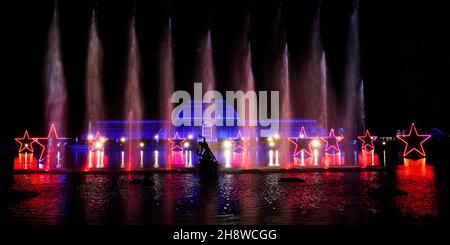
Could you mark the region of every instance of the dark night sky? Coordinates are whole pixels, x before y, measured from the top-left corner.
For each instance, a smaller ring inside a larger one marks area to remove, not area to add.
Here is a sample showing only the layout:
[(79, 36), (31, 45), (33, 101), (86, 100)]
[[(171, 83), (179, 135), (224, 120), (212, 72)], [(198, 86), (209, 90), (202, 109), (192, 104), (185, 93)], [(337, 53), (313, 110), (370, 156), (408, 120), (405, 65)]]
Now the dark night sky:
[[(446, 87), (449, 81), (450, 55), (450, 15), (443, 1), (380, 1), (360, 0), (361, 71), (366, 87), (366, 125), (377, 134), (391, 135), (398, 128), (408, 128), (410, 122), (416, 121), (420, 128), (428, 129), (436, 127), (449, 131), (449, 105)], [(278, 11), (279, 1), (232, 1), (228, 0), (212, 1), (184, 0), (174, 1), (136, 1), (137, 32), (142, 62), (142, 83), (145, 99), (146, 117), (151, 118), (157, 114), (158, 60), (159, 41), (168, 16), (173, 16), (173, 27), (177, 89), (192, 89), (199, 38), (205, 32), (209, 22), (212, 27), (215, 64), (220, 88), (224, 86), (229, 78), (230, 56), (243, 24), (246, 11), (250, 10), (253, 65), (256, 83), (262, 88), (272, 64), (270, 51), (273, 47), (274, 39), (271, 27)], [(35, 134), (44, 134), (43, 115), (44, 92), (42, 79), (43, 64), (47, 41), (47, 36), (53, 10), (53, 1), (18, 1), (0, 4), (1, 36), (0, 57), (3, 61), (0, 67), (2, 118), (1, 141), (8, 142), (12, 137), (20, 135), (24, 129), (29, 129)], [(89, 23), (94, 1), (60, 1), (60, 27), (62, 42), (62, 52), (69, 92), (69, 126), (71, 135), (83, 133), (84, 113), (84, 74)], [(133, 7), (133, 1), (98, 1), (98, 27), (104, 50), (103, 84), (105, 91), (108, 118), (120, 118), (125, 70), (129, 21)], [(333, 86), (339, 88), (342, 83), (348, 23), (352, 8), (353, 1), (323, 0), (321, 14), (323, 45), (327, 53), (329, 73)], [(285, 0), (284, 4), (283, 19), (291, 52), (291, 71), (300, 65), (307, 43), (311, 22), (317, 7), (317, 1)]]

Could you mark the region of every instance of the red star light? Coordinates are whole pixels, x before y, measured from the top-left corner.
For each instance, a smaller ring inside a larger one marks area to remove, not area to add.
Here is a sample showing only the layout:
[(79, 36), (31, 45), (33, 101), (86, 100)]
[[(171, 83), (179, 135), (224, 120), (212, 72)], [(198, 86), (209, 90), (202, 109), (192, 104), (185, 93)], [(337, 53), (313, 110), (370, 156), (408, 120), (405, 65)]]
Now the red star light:
[(326, 144), (325, 152), (329, 152), (331, 150), (335, 150), (336, 152), (340, 152), (339, 142), (343, 140), (344, 137), (342, 136), (337, 136), (336, 138), (334, 130), (335, 129), (331, 129), (328, 137), (320, 137)]
[[(39, 162), (41, 162), (45, 159), (44, 154), (47, 150), (47, 156), (48, 154), (48, 148), (59, 147), (60, 145), (60, 141), (69, 139), (67, 138), (63, 138), (59, 137), (54, 124), (51, 124), (51, 126), (48, 134), (47, 137), (38, 138), (34, 138), (36, 142), (37, 143), (43, 147), (41, 148), (43, 148), (39, 158)], [(46, 142), (46, 144), (42, 144), (40, 141)], [(56, 146), (55, 144), (56, 142)]]
[(430, 135), (419, 135), (417, 131), (416, 127), (414, 123), (412, 123), (410, 130), (408, 135), (397, 135), (397, 138), (406, 144), (404, 150), (403, 157), (405, 157), (415, 151), (419, 154), (424, 157), (426, 156), (425, 151), (423, 147), (423, 143), (428, 140), (432, 136)]
[(298, 137), (288, 137), (288, 140), (295, 145), (294, 153), (293, 156), (296, 157), (300, 155), (301, 155), (302, 152), (306, 153), (310, 156), (314, 155), (312, 153), (312, 152), (310, 140), (314, 138), (312, 137), (308, 137), (306, 133), (306, 131), (304, 127), (301, 127)]
[(231, 139), (233, 143), (234, 149), (234, 151), (239, 152), (241, 152), (246, 151), (248, 143), (249, 143), (249, 139), (242, 136), (240, 129), (236, 137)]
[(97, 131), (95, 136), (91, 135), (88, 136), (89, 148), (90, 150), (88, 151), (104, 151), (104, 145), (108, 140), (109, 139), (101, 135), (99, 131)]
[(30, 138), (28, 131), (25, 131), (24, 136), (21, 138), (15, 138), (15, 142), (16, 140), (20, 145), (18, 152), (21, 153), (25, 151), (32, 153), (34, 152), (33, 146), (33, 143), (37, 143), (39, 144), (34, 138)]
[(168, 139), (170, 146), (171, 151), (182, 151), (183, 149), (183, 147), (184, 141), (188, 140), (185, 138), (181, 138), (178, 133), (177, 131), (174, 136), (174, 138), (168, 138)]
[(373, 142), (377, 139), (377, 136), (371, 136), (369, 130), (366, 130), (365, 135), (361, 136), (358, 136), (359, 140), (363, 141), (362, 142), (362, 150), (365, 151), (369, 151), (374, 150), (374, 146)]

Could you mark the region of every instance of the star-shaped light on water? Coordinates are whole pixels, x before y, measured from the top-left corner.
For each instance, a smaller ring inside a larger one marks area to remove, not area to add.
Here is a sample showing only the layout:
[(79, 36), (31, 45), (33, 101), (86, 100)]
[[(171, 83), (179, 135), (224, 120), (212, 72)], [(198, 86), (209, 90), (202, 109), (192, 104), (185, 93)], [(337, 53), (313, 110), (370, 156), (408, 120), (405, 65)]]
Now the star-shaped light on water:
[(345, 138), (342, 136), (336, 136), (335, 133), (334, 129), (331, 129), (328, 137), (320, 137), (326, 144), (325, 152), (329, 152), (328, 153), (333, 150), (337, 152), (338, 154), (340, 151), (339, 142), (343, 140)]
[(248, 142), (249, 144), (249, 139), (245, 137), (243, 137), (240, 130), (239, 130), (236, 137), (231, 139), (233, 143), (234, 151), (237, 152), (243, 152), (247, 150)]
[(423, 143), (427, 141), (432, 136), (430, 135), (422, 135), (418, 134), (415, 124), (413, 123), (411, 126), (410, 130), (408, 135), (397, 135), (398, 139), (405, 143), (405, 147), (403, 155), (405, 157), (409, 155), (414, 152), (416, 152), (422, 156), (425, 157), (426, 155), (425, 151), (423, 147)]
[(362, 141), (362, 150), (365, 151), (370, 151), (374, 150), (374, 143), (373, 143), (377, 138), (377, 136), (371, 136), (369, 130), (366, 130), (365, 135), (361, 136), (358, 136), (358, 139)]
[(64, 142), (70, 138), (65, 138), (59, 137), (59, 136), (56, 129), (55, 124), (52, 124), (48, 133), (47, 137), (37, 138), (35, 138), (36, 142), (38, 142), (43, 148), (41, 154), (39, 158), (39, 162), (42, 162), (49, 154), (53, 154), (53, 152), (49, 152), (49, 149), (53, 149), (58, 148), (66, 144)]
[(24, 136), (21, 138), (15, 138), (15, 141), (19, 143), (20, 145), (18, 152), (20, 153), (25, 152), (34, 153), (33, 144), (36, 143), (40, 145), (34, 138), (30, 138), (28, 131), (25, 131)]
[(89, 147), (89, 151), (104, 151), (104, 145), (108, 140), (109, 139), (101, 135), (101, 134), (98, 130), (95, 135), (89, 135), (88, 138)]
[(301, 129), (298, 136), (296, 137), (288, 137), (288, 140), (295, 145), (294, 153), (293, 155), (294, 157), (298, 157), (302, 152), (305, 153), (312, 157), (311, 140), (315, 138), (311, 137), (308, 137), (308, 136), (304, 127), (301, 127)]
[(170, 146), (171, 151), (183, 151), (184, 145), (183, 145), (186, 140), (187, 140), (186, 138), (182, 138), (180, 137), (178, 132), (176, 132), (173, 138), (168, 138), (168, 139)]

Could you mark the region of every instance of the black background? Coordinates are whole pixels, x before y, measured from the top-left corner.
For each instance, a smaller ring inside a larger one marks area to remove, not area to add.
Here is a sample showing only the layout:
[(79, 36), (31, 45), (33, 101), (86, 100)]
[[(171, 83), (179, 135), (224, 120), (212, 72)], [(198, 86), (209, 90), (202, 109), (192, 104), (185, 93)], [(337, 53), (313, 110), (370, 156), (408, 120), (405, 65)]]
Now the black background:
[[(254, 73), (258, 89), (265, 89), (270, 83), (267, 73), (272, 69), (273, 52), (276, 41), (272, 30), (280, 4), (280, 0), (266, 1), (219, 0), (215, 1), (186, 0), (170, 1), (107, 1), (59, 1), (60, 27), (63, 59), (69, 94), (69, 136), (81, 134), (85, 129), (84, 108), (84, 76), (89, 26), (93, 7), (97, 4), (99, 34), (104, 47), (103, 83), (108, 118), (121, 118), (128, 38), (128, 28), (135, 4), (137, 32), (142, 64), (142, 84), (145, 101), (145, 118), (154, 118), (158, 113), (157, 95), (158, 79), (158, 53), (162, 32), (169, 16), (173, 17), (173, 26), (176, 79), (176, 89), (192, 89), (199, 41), (210, 25), (212, 29), (215, 66), (220, 90), (228, 82), (231, 56), (248, 10), (251, 17), (251, 37)], [(439, 128), (449, 130), (447, 87), (449, 81), (450, 55), (450, 14), (444, 1), (380, 1), (360, 0), (360, 15), (361, 75), (365, 82), (366, 112), (366, 126), (378, 135), (393, 135), (398, 128), (407, 129), (413, 120), (422, 129)], [(25, 129), (29, 129), (33, 135), (44, 135), (48, 126), (43, 123), (44, 104), (43, 73), (48, 31), (51, 22), (54, 6), (54, 1), (20, 1), (0, 2), (0, 31), (1, 35), (0, 56), (0, 87), (2, 128), (0, 134), (2, 143), (11, 143), (13, 137), (20, 136)], [(345, 60), (347, 31), (354, 1), (322, 0), (321, 5), (321, 28), (323, 46), (327, 54), (330, 82), (338, 92), (342, 84)], [(311, 23), (320, 1), (285, 0), (282, 4), (282, 22), (286, 30), (291, 56), (291, 72), (301, 66), (309, 38)]]

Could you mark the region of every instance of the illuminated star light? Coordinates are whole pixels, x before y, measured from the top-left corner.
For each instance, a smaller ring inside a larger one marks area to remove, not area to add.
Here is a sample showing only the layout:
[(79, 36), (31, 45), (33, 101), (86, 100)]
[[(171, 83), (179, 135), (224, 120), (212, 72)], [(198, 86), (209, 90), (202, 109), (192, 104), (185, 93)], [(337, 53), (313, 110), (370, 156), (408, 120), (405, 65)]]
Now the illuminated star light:
[(21, 138), (15, 138), (15, 142), (16, 140), (20, 145), (18, 152), (21, 153), (25, 151), (28, 151), (32, 153), (34, 152), (33, 146), (33, 142), (34, 143), (40, 144), (33, 138), (30, 138), (28, 131), (26, 130), (23, 137)]
[(184, 143), (187, 139), (185, 138), (181, 138), (178, 133), (177, 131), (174, 136), (174, 138), (168, 138), (168, 139), (170, 146), (171, 151), (183, 151)]
[(298, 137), (288, 137), (288, 140), (294, 144), (295, 146), (294, 152), (293, 156), (296, 157), (302, 152), (306, 153), (310, 156), (313, 156), (312, 152), (311, 144), (310, 140), (314, 139), (314, 137), (308, 137), (305, 128), (302, 126), (300, 131)]
[(342, 136), (337, 136), (336, 138), (335, 134), (334, 129), (331, 129), (328, 137), (320, 137), (326, 144), (325, 152), (328, 152), (333, 149), (339, 153), (340, 153), (340, 151), (339, 142), (343, 140), (345, 138)]
[(56, 129), (55, 124), (51, 124), (51, 126), (47, 137), (38, 138), (34, 138), (37, 143), (43, 147), (41, 148), (43, 148), (39, 158), (39, 162), (41, 162), (45, 159), (44, 154), (48, 146), (48, 144), (45, 144), (45, 145), (39, 142), (40, 141), (46, 141), (49, 143), (52, 139), (56, 139), (58, 143), (57, 144), (57, 145), (61, 144), (58, 142), (61, 140), (67, 140), (70, 138), (65, 138), (59, 137), (57, 132)]
[(240, 151), (242, 152), (247, 150), (247, 146), (249, 142), (249, 139), (245, 137), (243, 137), (240, 130), (239, 130), (236, 137), (231, 139), (233, 143), (234, 149), (234, 151)]
[(408, 135), (397, 135), (397, 138), (406, 144), (404, 150), (403, 157), (405, 157), (412, 153), (414, 151), (418, 153), (422, 156), (424, 157), (426, 156), (425, 151), (423, 147), (423, 143), (428, 140), (432, 136), (430, 135), (419, 135), (417, 131), (416, 127), (414, 123), (412, 123), (410, 130)]
[(101, 135), (99, 131), (97, 131), (95, 135), (95, 136), (90, 135), (88, 136), (89, 146), (90, 151), (94, 151), (98, 150), (100, 151), (104, 151), (104, 145), (108, 140), (109, 139)]
[(369, 151), (374, 150), (374, 143), (373, 143), (377, 138), (377, 136), (371, 136), (369, 130), (366, 130), (365, 135), (361, 136), (358, 136), (358, 139), (362, 141), (362, 150), (365, 151)]

